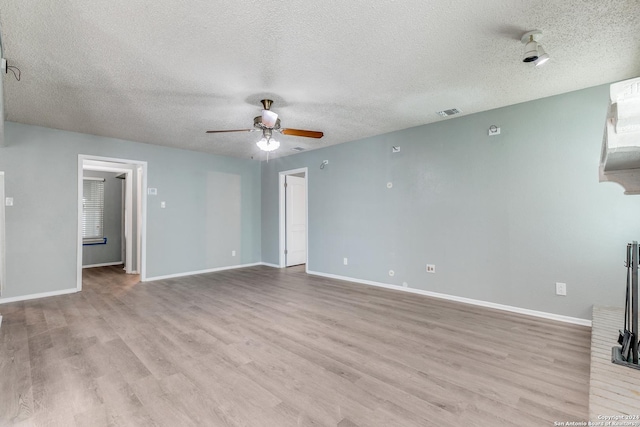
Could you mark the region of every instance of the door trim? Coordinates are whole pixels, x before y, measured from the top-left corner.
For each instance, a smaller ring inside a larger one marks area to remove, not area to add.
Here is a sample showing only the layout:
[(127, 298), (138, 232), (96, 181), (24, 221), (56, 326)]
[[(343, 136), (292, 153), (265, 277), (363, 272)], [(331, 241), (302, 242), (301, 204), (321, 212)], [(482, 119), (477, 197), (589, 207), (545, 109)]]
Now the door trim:
[(309, 212), (308, 205), (309, 195), (308, 191), (309, 185), (309, 179), (308, 168), (306, 167), (284, 171), (279, 172), (279, 179), (278, 183), (279, 189), (279, 267), (284, 269), (286, 265), (284, 252), (286, 244), (286, 232), (285, 215), (286, 211), (285, 198), (285, 190), (284, 185), (286, 176), (302, 173), (305, 173), (305, 188), (306, 226), (306, 252), (305, 271), (308, 272), (309, 250)]
[[(134, 160), (87, 155), (80, 154), (78, 157), (78, 190), (77, 245), (77, 283), (76, 287), (78, 291), (82, 291), (82, 213), (83, 173), (85, 162), (102, 162), (133, 166), (133, 169), (118, 168), (118, 165), (96, 166), (91, 166), (91, 170), (97, 170), (125, 172), (129, 178), (141, 168), (142, 172), (142, 181), (139, 186), (143, 189), (147, 189), (147, 162)], [(140, 249), (137, 254), (141, 258), (138, 266), (142, 281), (146, 280), (146, 255), (147, 199), (145, 194), (139, 191), (139, 195), (141, 210), (140, 220), (138, 226), (138, 231), (140, 234)], [(131, 255), (132, 251), (129, 242), (133, 245), (134, 238), (128, 238), (127, 247), (127, 264), (130, 268), (132, 262)], [(127, 199), (126, 203), (132, 203), (132, 180), (127, 178)], [(128, 211), (132, 219), (134, 213), (131, 208)], [(130, 232), (129, 236), (133, 237)]]
[(6, 255), (6, 243), (5, 223), (6, 219), (5, 200), (5, 191), (4, 172), (0, 170), (0, 298), (2, 295), (5, 287), (6, 275), (6, 263), (5, 259)]
[[(125, 184), (126, 188), (124, 192), (124, 208), (123, 223), (125, 230), (125, 235), (131, 236), (133, 233), (133, 226), (132, 222), (133, 216), (133, 212), (132, 207), (133, 203), (132, 170), (115, 166), (107, 166), (105, 165), (97, 166), (89, 164), (88, 165), (83, 163), (83, 171), (95, 171), (119, 173), (123, 173), (126, 175)], [(124, 263), (126, 274), (134, 274), (138, 272), (131, 269), (133, 260), (132, 257), (133, 241), (131, 237), (124, 241), (125, 245), (125, 259), (120, 258)]]

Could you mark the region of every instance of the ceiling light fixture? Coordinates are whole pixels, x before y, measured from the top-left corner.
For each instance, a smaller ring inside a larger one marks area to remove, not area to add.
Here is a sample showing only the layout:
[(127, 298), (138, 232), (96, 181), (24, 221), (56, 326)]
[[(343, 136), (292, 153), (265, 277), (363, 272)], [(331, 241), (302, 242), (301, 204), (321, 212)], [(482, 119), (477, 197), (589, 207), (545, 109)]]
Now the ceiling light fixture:
[(535, 66), (538, 67), (546, 63), (550, 58), (551, 57), (547, 54), (542, 45), (538, 44), (538, 57), (534, 62)]
[(276, 140), (271, 138), (267, 138), (263, 137), (263, 138), (259, 140), (256, 144), (262, 151), (270, 152), (275, 150), (279, 148), (280, 146), (280, 142)]
[(272, 129), (268, 128), (263, 128), (262, 133), (262, 137), (256, 144), (262, 151), (266, 151), (268, 153), (277, 149), (280, 147), (280, 142), (272, 138)]
[(542, 32), (539, 30), (533, 30), (524, 34), (521, 38), (521, 42), (525, 45), (523, 58), (523, 62), (528, 63), (534, 63), (535, 67), (540, 66), (547, 62), (550, 58), (542, 46), (538, 42), (542, 37)]

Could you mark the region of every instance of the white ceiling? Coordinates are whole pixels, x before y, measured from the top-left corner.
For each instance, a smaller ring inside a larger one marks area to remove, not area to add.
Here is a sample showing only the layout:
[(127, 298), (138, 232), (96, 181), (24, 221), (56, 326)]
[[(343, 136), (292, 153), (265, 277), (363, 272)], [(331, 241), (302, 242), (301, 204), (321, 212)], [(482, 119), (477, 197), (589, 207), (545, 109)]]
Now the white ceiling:
[[(441, 120), (436, 111), (455, 107), (469, 114), (640, 75), (640, 2), (636, 0), (602, 0), (586, 1), (544, 0), (532, 1), (490, 0), (428, 1), (420, 0), (282, 1), (159, 0), (0, 0), (0, 23), (6, 59), (23, 72), (19, 83), (10, 74), (4, 77), (6, 114), (9, 121), (241, 157), (258, 156), (257, 133), (205, 134), (205, 130), (251, 128), (253, 117), (260, 113), (259, 99), (271, 97), (284, 127), (325, 131), (322, 140), (281, 136), (282, 147), (271, 156), (293, 155), (292, 147), (317, 148)], [(543, 30), (542, 44), (553, 59), (539, 69), (521, 62), (521, 34), (532, 29)]]

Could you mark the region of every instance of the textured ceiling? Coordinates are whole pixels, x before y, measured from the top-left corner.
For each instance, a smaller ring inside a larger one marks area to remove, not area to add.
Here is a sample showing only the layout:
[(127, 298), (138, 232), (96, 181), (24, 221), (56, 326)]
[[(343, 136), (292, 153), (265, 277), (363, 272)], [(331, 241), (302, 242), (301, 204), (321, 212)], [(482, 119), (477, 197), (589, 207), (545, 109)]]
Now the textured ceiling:
[[(227, 1), (125, 0), (0, 0), (0, 24), (6, 59), (23, 72), (19, 83), (10, 74), (4, 77), (5, 112), (9, 121), (241, 157), (259, 156), (256, 133), (205, 135), (205, 130), (249, 128), (261, 108), (258, 100), (268, 96), (276, 101), (272, 109), (280, 115), (283, 127), (324, 131), (322, 140), (281, 136), (282, 147), (271, 156), (293, 155), (292, 147), (317, 148), (441, 120), (436, 111), (455, 107), (469, 114), (640, 75), (640, 4), (638, 0), (542, 1), (484, 0), (437, 1), (409, 0), (386, 1), (364, 0), (315, 2), (262, 0)], [(532, 29), (543, 30), (542, 44), (553, 59), (542, 68), (521, 63), (521, 34)]]

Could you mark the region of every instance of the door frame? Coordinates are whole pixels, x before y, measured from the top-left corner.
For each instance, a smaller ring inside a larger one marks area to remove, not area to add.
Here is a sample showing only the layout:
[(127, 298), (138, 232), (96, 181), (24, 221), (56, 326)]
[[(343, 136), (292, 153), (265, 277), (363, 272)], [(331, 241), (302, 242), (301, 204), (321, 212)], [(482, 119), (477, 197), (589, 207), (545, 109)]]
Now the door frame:
[(4, 172), (0, 170), (0, 298), (2, 295), (5, 287), (6, 275), (6, 264), (5, 260), (6, 252), (6, 243), (5, 222), (6, 218), (5, 203), (5, 187)]
[[(85, 163), (100, 162), (110, 163), (113, 165), (92, 165), (86, 170), (97, 170), (115, 172), (123, 172), (127, 174), (126, 187), (126, 199), (124, 203), (128, 205), (126, 222), (131, 229), (128, 233), (126, 253), (126, 265), (131, 269), (133, 241), (139, 242), (137, 254), (140, 261), (137, 266), (143, 282), (146, 278), (146, 242), (147, 210), (147, 199), (142, 191), (138, 191), (138, 212), (137, 235), (133, 234), (132, 224), (134, 212), (131, 208), (133, 203), (133, 184), (132, 179), (133, 173), (141, 174), (141, 180), (139, 180), (138, 189), (147, 189), (147, 162), (134, 160), (87, 155), (79, 154), (78, 159), (78, 203), (77, 256), (77, 290), (82, 291), (82, 206), (83, 184), (83, 174)], [(126, 271), (132, 274), (133, 271)], [(125, 169), (125, 165), (130, 167)]]
[(286, 238), (286, 224), (285, 220), (286, 210), (286, 194), (284, 185), (286, 176), (304, 173), (305, 177), (305, 197), (306, 219), (306, 250), (305, 271), (308, 272), (309, 250), (309, 213), (308, 206), (309, 194), (308, 196), (309, 180), (308, 167), (300, 168), (279, 172), (279, 255), (279, 268), (286, 268), (285, 256)]
[[(123, 213), (121, 218), (123, 219), (124, 236), (133, 236), (133, 212), (132, 208), (133, 202), (133, 198), (132, 169), (108, 166), (104, 161), (105, 165), (83, 164), (83, 171), (92, 171), (118, 173), (123, 173), (126, 175), (125, 182), (125, 189), (123, 193)], [(132, 257), (133, 242), (132, 237), (124, 239), (122, 243), (125, 245), (125, 258), (120, 260), (124, 263), (126, 273), (131, 274), (138, 273), (132, 269), (133, 260)], [(93, 163), (91, 160), (87, 163)], [(84, 247), (81, 249), (84, 251)], [(122, 252), (122, 244), (121, 249)]]

